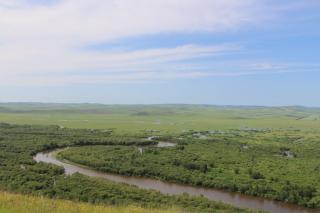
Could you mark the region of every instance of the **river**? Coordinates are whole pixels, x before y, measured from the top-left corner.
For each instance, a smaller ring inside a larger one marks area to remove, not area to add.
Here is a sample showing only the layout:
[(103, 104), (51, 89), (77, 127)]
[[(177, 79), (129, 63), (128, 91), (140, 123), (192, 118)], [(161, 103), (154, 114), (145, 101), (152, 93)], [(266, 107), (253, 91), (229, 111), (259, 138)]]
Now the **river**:
[[(64, 167), (66, 175), (70, 175), (77, 172), (86, 176), (103, 178), (118, 183), (124, 183), (137, 186), (139, 188), (156, 190), (164, 194), (175, 195), (186, 193), (193, 196), (198, 196), (202, 195), (210, 200), (219, 201), (239, 207), (262, 210), (272, 213), (314, 213), (318, 212), (317, 210), (305, 208), (295, 205), (274, 201), (267, 199), (244, 195), (239, 193), (228, 192), (221, 190), (212, 189), (201, 187), (165, 182), (153, 179), (140, 177), (132, 177), (100, 172), (98, 171), (70, 163), (60, 161), (54, 156), (59, 152), (63, 151), (65, 149), (58, 149), (47, 153), (39, 153), (33, 158), (37, 162), (41, 162), (50, 163)], [(159, 142), (157, 147), (167, 147), (174, 146), (174, 143), (164, 142)]]

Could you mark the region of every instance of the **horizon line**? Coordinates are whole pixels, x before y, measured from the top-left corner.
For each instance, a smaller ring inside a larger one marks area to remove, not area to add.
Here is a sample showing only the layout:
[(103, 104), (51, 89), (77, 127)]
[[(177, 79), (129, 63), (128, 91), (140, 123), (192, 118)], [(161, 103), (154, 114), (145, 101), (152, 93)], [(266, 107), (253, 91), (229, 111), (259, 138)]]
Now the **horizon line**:
[(249, 105), (243, 104), (218, 104), (198, 103), (146, 103), (136, 103), (132, 104), (128, 103), (109, 103), (89, 102), (51, 102), (31, 101), (14, 101), (4, 102), (0, 101), (0, 105), (3, 104), (52, 104), (79, 105), (92, 105), (117, 106), (121, 105), (124, 106), (155, 106), (174, 105), (179, 106), (177, 105), (196, 106), (202, 106), (223, 107), (254, 107), (259, 108), (263, 107), (268, 108), (279, 108), (294, 107), (313, 108), (320, 109), (320, 106), (297, 105), (263, 105), (247, 104)]

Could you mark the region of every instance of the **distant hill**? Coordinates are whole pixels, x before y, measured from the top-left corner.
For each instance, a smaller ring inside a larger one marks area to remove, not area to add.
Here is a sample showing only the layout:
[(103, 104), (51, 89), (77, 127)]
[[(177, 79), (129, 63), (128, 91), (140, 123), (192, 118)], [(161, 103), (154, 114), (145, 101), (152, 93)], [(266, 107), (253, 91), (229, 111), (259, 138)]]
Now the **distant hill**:
[(210, 105), (176, 104), (164, 104), (144, 105), (140, 104), (136, 105), (108, 105), (100, 104), (82, 103), (78, 104), (62, 103), (52, 103), (20, 102), (14, 102), (10, 103), (0, 103), (0, 112), (22, 113), (25, 112), (35, 112), (39, 113), (44, 112), (71, 112), (94, 113), (127, 113), (137, 115), (141, 114), (144, 115), (149, 115), (153, 113), (157, 113), (161, 112), (170, 114), (179, 111), (192, 111), (204, 109), (226, 110), (228, 111), (239, 110), (251, 112), (254, 111), (291, 112), (320, 113), (320, 108), (299, 106), (268, 107), (262, 106), (243, 106), (221, 105)]

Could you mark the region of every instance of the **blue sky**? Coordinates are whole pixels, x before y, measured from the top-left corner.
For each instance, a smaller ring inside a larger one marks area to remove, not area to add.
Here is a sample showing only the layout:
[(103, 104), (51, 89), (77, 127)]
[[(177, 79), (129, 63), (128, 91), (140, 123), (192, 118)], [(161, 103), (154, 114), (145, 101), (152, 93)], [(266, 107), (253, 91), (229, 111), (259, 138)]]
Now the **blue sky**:
[(90, 102), (112, 104), (141, 104), (171, 103), (249, 105), (295, 105), (320, 106), (320, 1), (286, 0), (282, 1), (268, 0), (187, 0), (182, 3), (178, 0), (112, 0), (108, 1), (96, 0), (89, 1), (83, 0), (0, 0), (0, 102), (21, 101), (54, 102)]

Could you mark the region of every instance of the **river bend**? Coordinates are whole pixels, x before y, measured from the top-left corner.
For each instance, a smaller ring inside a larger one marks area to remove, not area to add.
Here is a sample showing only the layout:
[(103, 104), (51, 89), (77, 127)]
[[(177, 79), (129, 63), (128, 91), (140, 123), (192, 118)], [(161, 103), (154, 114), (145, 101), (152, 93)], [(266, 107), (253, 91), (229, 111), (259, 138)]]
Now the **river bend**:
[[(239, 207), (262, 210), (273, 213), (314, 213), (318, 212), (317, 210), (305, 208), (299, 206), (257, 197), (249, 196), (238, 193), (229, 192), (221, 190), (212, 189), (201, 187), (166, 182), (148, 178), (138, 177), (132, 177), (101, 172), (82, 166), (67, 162), (63, 162), (54, 157), (57, 153), (62, 151), (65, 149), (59, 149), (52, 151), (39, 153), (33, 158), (37, 162), (42, 162), (55, 164), (64, 168), (66, 175), (71, 175), (77, 172), (86, 176), (103, 178), (118, 183), (124, 183), (137, 186), (139, 188), (156, 190), (164, 194), (177, 195), (184, 193), (194, 196), (198, 196), (202, 195), (210, 200), (219, 201)], [(156, 147), (165, 147), (174, 146), (174, 144), (166, 142), (160, 142)]]

